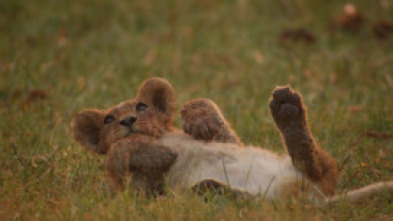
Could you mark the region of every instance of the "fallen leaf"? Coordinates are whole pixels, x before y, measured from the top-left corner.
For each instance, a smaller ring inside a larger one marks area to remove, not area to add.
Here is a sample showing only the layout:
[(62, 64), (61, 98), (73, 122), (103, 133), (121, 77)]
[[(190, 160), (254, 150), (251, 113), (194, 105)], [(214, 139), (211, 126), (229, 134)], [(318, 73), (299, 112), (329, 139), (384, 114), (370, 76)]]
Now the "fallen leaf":
[(280, 34), (279, 38), (279, 42), (291, 41), (294, 42), (304, 42), (310, 44), (316, 43), (314, 42), (316, 41), (315, 37), (311, 32), (304, 28), (299, 28), (295, 29), (291, 29), (285, 30)]
[(67, 45), (68, 41), (67, 34), (67, 32), (65, 28), (60, 28), (58, 32), (58, 34), (57, 43), (59, 47), (63, 47)]
[(41, 101), (45, 100), (47, 97), (47, 92), (45, 90), (39, 89), (34, 89), (30, 91), (27, 98), (26, 103), (30, 103), (34, 102)]
[(86, 82), (84, 77), (78, 77), (77, 80), (77, 84), (78, 92), (84, 91), (82, 90), (85, 88)]
[(393, 88), (393, 81), (392, 77), (388, 74), (386, 74), (385, 77), (386, 81), (389, 86)]
[(376, 37), (382, 40), (387, 38), (390, 37), (388, 36), (393, 37), (393, 21), (381, 21), (373, 25), (373, 32)]
[(156, 48), (153, 48), (148, 51), (148, 52), (145, 56), (142, 62), (143, 64), (143, 65), (147, 66), (151, 64), (155, 61), (157, 55), (157, 51)]
[(350, 112), (357, 113), (355, 112), (360, 112), (363, 108), (360, 106), (353, 106), (349, 107)]
[(330, 24), (330, 28), (333, 32), (334, 31), (338, 28), (339, 28), (351, 31), (357, 31), (363, 26), (365, 19), (364, 15), (362, 13), (358, 12), (355, 6), (355, 5), (348, 3), (349, 4), (345, 4), (342, 13), (335, 18)]
[(364, 134), (366, 134), (366, 136), (376, 138), (386, 139), (393, 138), (393, 133), (380, 132), (372, 131), (368, 131)]
[(265, 60), (263, 54), (259, 51), (257, 50), (253, 52), (254, 59), (257, 64), (260, 64), (264, 63)]
[(10, 70), (11, 65), (9, 64), (11, 63), (6, 63), (5, 62), (4, 67), (6, 71)]

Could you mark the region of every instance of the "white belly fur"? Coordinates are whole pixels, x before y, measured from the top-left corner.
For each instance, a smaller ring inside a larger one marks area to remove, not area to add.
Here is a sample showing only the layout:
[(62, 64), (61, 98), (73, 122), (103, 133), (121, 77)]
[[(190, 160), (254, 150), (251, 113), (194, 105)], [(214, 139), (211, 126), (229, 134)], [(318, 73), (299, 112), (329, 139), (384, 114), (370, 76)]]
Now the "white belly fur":
[(259, 195), (267, 199), (279, 198), (281, 190), (280, 187), (284, 187), (301, 179), (301, 173), (294, 168), (289, 157), (281, 157), (267, 150), (255, 147), (240, 147), (234, 144), (220, 143), (209, 143), (197, 141), (187, 135), (180, 133), (171, 133), (161, 138), (162, 144), (172, 149), (179, 154), (175, 163), (171, 168), (168, 174), (168, 183), (173, 187), (182, 189), (192, 186), (205, 179), (212, 179), (228, 185), (232, 188), (248, 192), (254, 195)]

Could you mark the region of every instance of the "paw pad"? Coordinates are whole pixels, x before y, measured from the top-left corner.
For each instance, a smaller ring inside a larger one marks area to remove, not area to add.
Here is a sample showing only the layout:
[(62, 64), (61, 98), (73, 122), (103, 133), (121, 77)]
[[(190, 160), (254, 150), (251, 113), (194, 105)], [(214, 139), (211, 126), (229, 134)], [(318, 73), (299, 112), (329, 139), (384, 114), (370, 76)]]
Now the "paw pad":
[(288, 85), (284, 87), (277, 87), (274, 91), (271, 98), (270, 103), (270, 108), (274, 119), (280, 128), (291, 125), (294, 123), (300, 123), (305, 121), (304, 112), (304, 108), (302, 104), (301, 97), (298, 93), (292, 90)]

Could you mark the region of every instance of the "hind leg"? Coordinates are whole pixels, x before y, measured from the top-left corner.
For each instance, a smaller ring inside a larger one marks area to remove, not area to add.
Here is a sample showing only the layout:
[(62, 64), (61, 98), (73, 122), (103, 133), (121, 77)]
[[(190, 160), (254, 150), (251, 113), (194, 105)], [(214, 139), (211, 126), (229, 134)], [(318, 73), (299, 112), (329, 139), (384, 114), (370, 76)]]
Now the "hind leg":
[(217, 105), (211, 100), (202, 98), (198, 98), (190, 101), (183, 105), (181, 111), (181, 115), (183, 122), (183, 128), (184, 132), (191, 135), (196, 139), (207, 141), (212, 141), (228, 143), (235, 143), (239, 145), (243, 145), (242, 144), (236, 134), (231, 128), (227, 121), (226, 121)]
[(306, 109), (302, 102), (302, 99), (300, 94), (292, 90), (288, 85), (284, 87), (277, 87), (274, 91), (270, 101), (270, 107), (271, 113), (280, 131), (294, 166), (300, 171), (306, 175), (308, 179), (318, 186), (326, 195), (333, 195), (337, 182), (338, 174), (337, 165), (334, 159), (317, 145), (310, 132), (308, 126), (306, 114)]

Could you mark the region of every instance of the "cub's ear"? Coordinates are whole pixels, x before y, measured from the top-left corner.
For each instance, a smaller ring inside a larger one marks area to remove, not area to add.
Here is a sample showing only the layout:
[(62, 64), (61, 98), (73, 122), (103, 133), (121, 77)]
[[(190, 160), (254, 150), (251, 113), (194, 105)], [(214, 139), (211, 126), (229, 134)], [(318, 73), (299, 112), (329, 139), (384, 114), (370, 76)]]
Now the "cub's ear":
[(80, 112), (75, 116), (71, 124), (74, 136), (74, 137), (78, 143), (88, 150), (95, 153), (104, 154), (99, 150), (98, 146), (100, 139), (100, 132), (103, 125), (104, 114), (102, 111), (95, 109), (88, 109)]
[(174, 110), (174, 100), (175, 95), (174, 90), (170, 83), (166, 80), (162, 78), (155, 77), (145, 80), (141, 85), (138, 90), (136, 98), (138, 100), (154, 107), (159, 111), (163, 113), (167, 116), (167, 121), (171, 121)]

